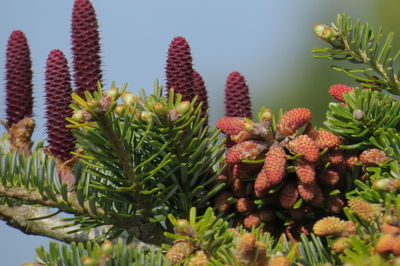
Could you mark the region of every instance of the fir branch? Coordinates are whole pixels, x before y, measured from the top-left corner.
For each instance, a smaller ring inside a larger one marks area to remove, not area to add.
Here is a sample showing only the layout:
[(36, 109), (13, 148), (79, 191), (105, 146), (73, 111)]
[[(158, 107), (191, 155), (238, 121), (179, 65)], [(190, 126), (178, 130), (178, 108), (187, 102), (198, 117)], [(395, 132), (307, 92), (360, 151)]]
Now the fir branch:
[[(89, 231), (84, 231), (73, 233), (69, 231), (79, 228), (77, 226), (65, 228), (60, 228), (67, 226), (70, 222), (65, 221), (64, 219), (57, 216), (50, 216), (53, 214), (48, 207), (40, 207), (29, 205), (12, 206), (0, 205), (0, 216), (2, 220), (6, 221), (8, 225), (18, 229), (27, 234), (32, 235), (38, 235), (45, 236), (50, 238), (68, 243), (75, 242), (85, 242), (100, 236), (110, 229), (110, 226), (101, 226)], [(49, 217), (42, 219), (38, 219), (39, 217)], [(58, 230), (54, 228), (58, 226)]]
[[(362, 24), (358, 19), (355, 23), (352, 18), (341, 13), (337, 17), (337, 22), (330, 27), (320, 24), (314, 26), (314, 31), (318, 37), (331, 44), (331, 47), (313, 49), (314, 53), (323, 55), (315, 55), (316, 58), (324, 58), (334, 60), (346, 60), (354, 64), (350, 70), (342, 67), (332, 66), (333, 69), (344, 73), (353, 78), (363, 86), (379, 90), (384, 89), (396, 95), (400, 95), (400, 82), (398, 78), (400, 72), (396, 73), (395, 70), (399, 71), (398, 67), (400, 51), (393, 53), (392, 44), (394, 34), (390, 33), (385, 35), (381, 27), (377, 30), (371, 27), (366, 23)], [(362, 65), (366, 67), (358, 67)], [(377, 80), (376, 75), (379, 77)]]

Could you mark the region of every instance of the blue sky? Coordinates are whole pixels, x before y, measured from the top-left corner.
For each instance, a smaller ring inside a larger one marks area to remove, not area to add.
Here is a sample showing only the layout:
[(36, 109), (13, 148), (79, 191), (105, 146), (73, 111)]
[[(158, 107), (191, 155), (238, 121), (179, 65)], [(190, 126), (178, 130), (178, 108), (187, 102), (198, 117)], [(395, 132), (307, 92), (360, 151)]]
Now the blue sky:
[[(318, 83), (310, 78), (322, 69), (329, 70), (329, 63), (311, 59), (310, 49), (323, 44), (313, 36), (311, 29), (313, 23), (328, 23), (334, 20), (337, 13), (345, 11), (352, 15), (366, 19), (371, 17), (368, 7), (374, 7), (374, 1), (363, 1), (363, 8), (359, 7), (360, 1), (355, 0), (327, 1), (313, 0), (291, 1), (287, 0), (277, 1), (238, 1), (216, 0), (191, 1), (185, 0), (149, 1), (121, 0), (117, 1), (101, 0), (93, 0), (100, 26), (104, 79), (107, 87), (114, 79), (118, 84), (129, 83), (128, 90), (136, 91), (141, 88), (151, 89), (154, 81), (157, 77), (164, 84), (164, 71), (166, 54), (169, 43), (174, 36), (184, 36), (191, 46), (195, 69), (202, 75), (209, 91), (211, 123), (223, 115), (223, 91), (226, 78), (231, 71), (240, 71), (246, 78), (250, 88), (254, 112), (263, 105), (275, 109), (279, 107), (290, 108), (300, 105), (309, 106), (312, 110), (323, 102), (327, 102), (328, 96), (315, 97), (313, 93), (318, 85), (324, 90), (333, 82), (331, 75)], [(7, 40), (12, 30), (19, 29), (25, 32), (31, 48), (34, 75), (35, 93), (35, 118), (38, 128), (33, 136), (36, 141), (45, 138), (44, 125), (44, 69), (47, 56), (52, 49), (62, 49), (71, 63), (70, 19), (73, 1), (35, 0), (0, 0), (0, 65), (5, 66), (5, 53)], [(24, 262), (33, 261), (34, 248), (41, 244), (48, 245), (48, 239), (25, 235), (0, 223), (0, 261), (1, 265), (18, 265)], [(4, 104), (5, 89), (3, 85), (0, 90), (0, 119), (5, 119)], [(316, 117), (322, 118), (323, 113), (316, 113)], [(4, 70), (1, 70), (0, 78), (4, 78)], [(299, 103), (298, 98), (306, 99)]]

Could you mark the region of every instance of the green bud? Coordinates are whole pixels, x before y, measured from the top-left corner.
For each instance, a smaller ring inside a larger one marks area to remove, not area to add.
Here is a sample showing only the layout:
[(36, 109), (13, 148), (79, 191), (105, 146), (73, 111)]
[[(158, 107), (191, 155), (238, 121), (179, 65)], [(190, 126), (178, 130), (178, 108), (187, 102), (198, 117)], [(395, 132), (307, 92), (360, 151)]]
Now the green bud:
[(376, 180), (373, 184), (372, 187), (377, 190), (386, 191), (390, 191), (391, 189), (391, 180), (387, 178), (383, 178), (383, 179)]
[(75, 110), (71, 118), (76, 122), (77, 122), (81, 123), (85, 121), (84, 116), (84, 110), (77, 110), (76, 112)]
[(264, 110), (260, 117), (260, 122), (263, 122), (272, 121), (273, 117), (273, 114), (271, 109), (268, 108)]
[(127, 106), (124, 104), (120, 104), (116, 106), (114, 110), (115, 114), (119, 116), (120, 116), (125, 112), (127, 111)]
[(313, 26), (313, 30), (316, 36), (320, 38), (325, 41), (329, 42), (333, 40), (336, 37), (334, 32), (331, 27), (328, 26), (323, 24), (316, 24), (314, 25)]
[(188, 101), (183, 101), (179, 103), (175, 106), (176, 111), (182, 115), (186, 113), (188, 110), (189, 112), (190, 106), (190, 102)]
[(251, 132), (254, 130), (254, 123), (251, 121), (247, 121), (244, 123), (244, 127), (246, 131)]
[(88, 257), (89, 256), (85, 256), (81, 258), (82, 264), (84, 266), (98, 266), (98, 261), (96, 259)]
[(93, 98), (92, 98), (87, 101), (88, 106), (92, 111), (96, 112), (100, 110), (101, 109), (101, 105), (100, 102)]
[(137, 96), (132, 93), (128, 92), (124, 92), (121, 96), (122, 100), (125, 104), (129, 105), (133, 104), (138, 101), (138, 96)]
[(141, 120), (142, 120), (149, 123), (152, 121), (152, 112), (144, 111), (142, 111), (140, 116)]
[(176, 221), (175, 229), (176, 233), (181, 235), (185, 235), (193, 237), (195, 234), (193, 227), (190, 224), (188, 220), (184, 219), (180, 219)]
[(115, 88), (112, 88), (105, 92), (105, 94), (113, 98), (114, 99), (118, 98), (119, 96), (119, 89), (114, 87)]
[(184, 219), (178, 219), (176, 222), (175, 228), (177, 232), (184, 232), (191, 226), (188, 220)]
[(105, 240), (101, 246), (101, 251), (103, 254), (107, 256), (111, 256), (113, 253), (113, 243), (109, 240)]
[(157, 102), (153, 104), (154, 112), (159, 116), (164, 116), (168, 113), (168, 109), (166, 105), (167, 104), (165, 104), (161, 102)]

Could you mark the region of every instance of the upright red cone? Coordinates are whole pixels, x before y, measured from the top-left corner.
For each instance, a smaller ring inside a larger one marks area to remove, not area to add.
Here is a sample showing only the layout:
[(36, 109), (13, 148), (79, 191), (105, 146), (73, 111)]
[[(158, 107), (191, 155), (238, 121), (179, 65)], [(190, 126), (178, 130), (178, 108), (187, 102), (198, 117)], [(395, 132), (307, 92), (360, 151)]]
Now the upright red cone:
[(173, 39), (169, 47), (168, 52), (167, 63), (166, 67), (167, 95), (169, 95), (169, 91), (172, 87), (175, 93), (179, 93), (182, 94), (182, 99), (184, 100), (191, 101), (194, 96), (194, 83), (192, 62), (192, 58), (189, 45), (185, 38), (178, 36)]
[(244, 78), (239, 72), (232, 72), (228, 77), (226, 82), (225, 93), (225, 116), (230, 117), (243, 117), (252, 118), (251, 107), (251, 103), (249, 95), (249, 90)]
[(197, 95), (198, 97), (197, 103), (203, 102), (201, 109), (202, 111), (202, 116), (206, 119), (205, 123), (207, 126), (208, 122), (208, 116), (206, 116), (207, 111), (209, 107), (208, 104), (208, 100), (207, 91), (203, 80), (201, 76), (198, 72), (194, 70), (193, 73), (193, 79), (194, 85), (193, 89), (194, 91), (194, 95)]
[(99, 36), (98, 27), (95, 11), (89, 0), (75, 0), (72, 15), (72, 48), (73, 56), (74, 80), (77, 93), (82, 96), (86, 90), (93, 93), (97, 88), (97, 82), (102, 80)]
[(27, 40), (23, 32), (18, 30), (12, 32), (8, 41), (6, 56), (6, 104), (7, 122), (9, 126), (11, 126), (26, 117), (32, 117), (33, 102), (32, 89), (33, 88), (32, 81), (32, 76), (30, 52)]
[(72, 91), (70, 75), (68, 67), (68, 63), (62, 51), (58, 50), (52, 50), (47, 59), (45, 78), (46, 102), (46, 107), (47, 129), (49, 148), (53, 156), (62, 161), (66, 161), (72, 157), (71, 152), (75, 147), (75, 140), (71, 132), (71, 129), (66, 127), (68, 123), (64, 118), (72, 116), (72, 110), (69, 106), (72, 100), (71, 95)]

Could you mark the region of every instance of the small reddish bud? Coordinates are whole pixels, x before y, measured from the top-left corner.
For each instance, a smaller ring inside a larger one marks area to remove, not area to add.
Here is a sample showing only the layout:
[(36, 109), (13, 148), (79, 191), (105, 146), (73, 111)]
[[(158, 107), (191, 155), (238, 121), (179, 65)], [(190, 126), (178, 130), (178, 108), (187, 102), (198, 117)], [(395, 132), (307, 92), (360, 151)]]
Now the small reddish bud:
[(335, 84), (331, 86), (329, 90), (329, 93), (332, 97), (341, 102), (345, 102), (343, 95), (345, 93), (351, 92), (355, 89), (351, 87), (341, 84)]
[(341, 142), (340, 137), (328, 131), (322, 130), (314, 130), (316, 131), (312, 131), (309, 135), (314, 142), (318, 147), (319, 149), (332, 148), (337, 146), (341, 144)]
[(315, 162), (318, 160), (319, 154), (319, 150), (317, 146), (312, 140), (311, 138), (306, 135), (299, 135), (293, 140), (288, 143), (288, 146), (291, 151), (296, 154), (303, 154), (304, 159), (310, 162)]
[(296, 130), (310, 122), (311, 118), (312, 115), (310, 110), (306, 108), (296, 108), (289, 111), (285, 112), (277, 125), (277, 130), (278, 128), (279, 132), (285, 136), (288, 136), (294, 134)]
[(333, 169), (326, 169), (319, 177), (319, 181), (324, 185), (333, 186), (339, 183), (340, 177), (339, 172)]
[(218, 208), (219, 211), (222, 212), (228, 210), (231, 206), (232, 205), (228, 200), (232, 195), (231, 193), (226, 191), (221, 191), (215, 198), (215, 203)]
[(255, 206), (253, 202), (250, 198), (239, 198), (236, 203), (236, 210), (243, 215), (247, 215), (251, 213), (254, 210)]
[(241, 117), (225, 117), (217, 120), (216, 127), (221, 130), (224, 134), (229, 135), (236, 135), (245, 130), (245, 120)]
[(294, 163), (295, 171), (301, 183), (306, 184), (311, 184), (315, 183), (316, 177), (316, 171), (315, 164), (304, 160), (301, 160), (297, 159)]
[(279, 195), (279, 199), (280, 203), (283, 208), (289, 208), (291, 207), (297, 202), (299, 195), (297, 187), (295, 183), (291, 182), (291, 183), (286, 184), (281, 191)]
[(239, 163), (243, 160), (253, 160), (258, 158), (268, 147), (267, 143), (262, 141), (252, 140), (248, 140), (239, 143), (230, 148), (229, 149), (226, 154), (226, 158), (225, 159), (227, 163)]
[(254, 213), (252, 214), (251, 214), (244, 219), (243, 222), (244, 227), (251, 229), (251, 228), (259, 226), (261, 224), (261, 220), (258, 213)]
[(385, 153), (385, 152), (379, 149), (373, 148), (374, 149), (369, 149), (364, 151), (360, 154), (359, 158), (361, 162), (367, 165), (373, 165), (381, 163), (383, 163), (389, 160), (388, 156)]
[(266, 152), (264, 165), (262, 169), (256, 178), (254, 186), (255, 193), (257, 197), (261, 197), (270, 187), (277, 184), (281, 182), (285, 176), (286, 170), (287, 161), (285, 152), (282, 147), (278, 146), (279, 145), (275, 145), (271, 147), (267, 153)]

